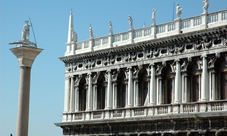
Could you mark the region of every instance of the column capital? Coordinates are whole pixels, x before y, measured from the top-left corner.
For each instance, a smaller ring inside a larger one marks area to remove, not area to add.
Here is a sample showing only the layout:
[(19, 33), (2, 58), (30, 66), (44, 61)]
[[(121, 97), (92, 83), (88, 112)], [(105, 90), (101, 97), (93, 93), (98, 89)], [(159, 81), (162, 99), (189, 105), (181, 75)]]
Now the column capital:
[(11, 51), (17, 58), (20, 66), (28, 67), (32, 67), (32, 65), (36, 57), (43, 49), (36, 48), (27, 46), (19, 46), (21, 47), (17, 47), (10, 49)]

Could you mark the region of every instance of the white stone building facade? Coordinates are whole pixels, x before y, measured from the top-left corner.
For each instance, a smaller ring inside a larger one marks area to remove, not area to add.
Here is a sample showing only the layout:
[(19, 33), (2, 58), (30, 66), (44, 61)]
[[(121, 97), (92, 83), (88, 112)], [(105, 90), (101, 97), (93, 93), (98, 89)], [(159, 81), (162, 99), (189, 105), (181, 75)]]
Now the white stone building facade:
[(67, 46), (65, 56), (59, 59), (65, 63), (66, 70), (65, 73), (65, 93), (63, 119), (61, 123), (56, 123), (56, 125), (62, 127), (64, 136), (89, 135), (158, 135), (163, 136), (176, 135), (180, 136), (201, 135), (216, 136), (227, 135), (227, 27), (227, 10), (207, 14), (206, 10), (199, 16), (185, 19), (177, 18), (174, 22), (158, 25), (154, 22), (151, 26), (134, 30), (132, 25), (129, 31), (117, 34), (112, 34), (112, 23), (110, 26), (110, 34), (106, 36), (98, 38), (93, 37), (92, 29), (90, 25), (90, 39), (85, 41), (77, 42), (77, 35), (73, 28), (73, 17), (72, 13), (70, 14)]

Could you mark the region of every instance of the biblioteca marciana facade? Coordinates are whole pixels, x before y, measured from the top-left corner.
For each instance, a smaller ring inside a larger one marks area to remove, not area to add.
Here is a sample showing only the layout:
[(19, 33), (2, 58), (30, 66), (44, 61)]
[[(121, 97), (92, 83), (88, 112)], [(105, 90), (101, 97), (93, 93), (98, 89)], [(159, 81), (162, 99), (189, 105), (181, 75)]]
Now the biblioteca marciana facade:
[(63, 135), (67, 136), (88, 135), (92, 136), (103, 135), (127, 135), (180, 136), (227, 136), (227, 10), (220, 11), (211, 13), (207, 13), (208, 5), (208, 1), (204, 0), (203, 13), (195, 17), (180, 19), (182, 8), (177, 4), (177, 17), (174, 22), (162, 24), (155, 24), (155, 9), (153, 9), (152, 18), (152, 25), (138, 29), (133, 29), (133, 21), (131, 16), (128, 15), (129, 31), (117, 34), (113, 34), (111, 21), (109, 21), (109, 28), (110, 34), (103, 37), (94, 38), (91, 25), (89, 29), (90, 35), (90, 40), (78, 42), (76, 33), (73, 28), (73, 16), (71, 12), (69, 19), (69, 23), (68, 38), (65, 55), (59, 59), (65, 63), (65, 93), (63, 119), (61, 123), (54, 123), (63, 129)]

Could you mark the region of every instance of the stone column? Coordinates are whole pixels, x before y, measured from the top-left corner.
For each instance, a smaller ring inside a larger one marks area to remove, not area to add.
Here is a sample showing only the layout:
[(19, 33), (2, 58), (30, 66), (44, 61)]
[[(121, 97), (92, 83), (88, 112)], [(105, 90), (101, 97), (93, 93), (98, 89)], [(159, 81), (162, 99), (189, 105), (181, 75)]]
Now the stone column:
[(139, 100), (138, 87), (138, 81), (136, 78), (134, 81), (134, 99), (135, 103), (134, 101), (135, 105), (133, 106), (138, 107), (139, 105)]
[(201, 86), (202, 84), (201, 89), (201, 101), (206, 101), (207, 99), (207, 95), (206, 94), (208, 90), (208, 77), (207, 62), (207, 56), (203, 56), (203, 58), (202, 65), (203, 63), (202, 70), (202, 82)]
[(115, 81), (113, 84), (113, 108), (116, 109), (117, 107), (117, 83)]
[(79, 87), (77, 85), (75, 88), (75, 110), (76, 112), (79, 111)]
[(87, 97), (87, 104), (86, 111), (88, 111), (92, 110), (92, 80), (91, 73), (88, 73), (88, 78), (87, 76), (88, 80), (88, 84)]
[(179, 103), (179, 97), (181, 84), (180, 79), (181, 75), (181, 71), (180, 64), (179, 60), (176, 60), (176, 71), (175, 86), (174, 99), (174, 103)]
[(69, 110), (69, 88), (70, 84), (69, 83), (69, 78), (67, 75), (65, 78), (65, 88), (64, 101), (64, 113), (67, 113)]
[(128, 80), (128, 102), (126, 103), (128, 103), (127, 107), (132, 107), (132, 99), (133, 95), (132, 97), (133, 91), (133, 87), (132, 83), (133, 85), (132, 80), (132, 68), (130, 68), (132, 67), (128, 68), (128, 75), (129, 73)]
[(107, 101), (105, 109), (111, 109), (112, 107), (112, 96), (113, 98), (112, 93), (112, 81), (111, 74), (111, 70), (107, 71), (108, 76), (107, 74), (108, 78), (107, 91), (107, 96), (106, 94), (107, 98), (106, 99)]
[(211, 97), (212, 95), (211, 99), (212, 101), (216, 100), (216, 79), (215, 81), (216, 77), (216, 74), (214, 69), (211, 73)]
[(93, 84), (93, 110), (97, 110), (97, 85), (95, 84)]
[(185, 74), (184, 79), (185, 79), (184, 82), (185, 94), (184, 93), (185, 97), (185, 102), (189, 102), (191, 100), (187, 99), (190, 97), (187, 95), (190, 95), (188, 88), (188, 78), (187, 74)]
[(23, 46), (24, 45), (10, 49), (12, 53), (16, 56), (19, 62), (20, 70), (20, 85), (19, 89), (18, 108), (18, 112), (17, 131), (17, 136), (27, 136), (28, 134), (29, 113), (29, 107), (30, 89), (30, 78), (31, 68), (34, 61), (36, 57), (43, 49), (35, 48), (37, 47)]
[(148, 94), (150, 94), (149, 98), (150, 96), (149, 101), (149, 105), (154, 105), (155, 103), (155, 93), (156, 95), (155, 90), (155, 70), (154, 65), (151, 65), (151, 69), (150, 80), (150, 93)]
[(75, 98), (74, 85), (74, 78), (75, 77), (71, 76), (71, 83), (70, 96), (70, 112), (74, 112), (75, 111), (74, 107), (75, 109)]

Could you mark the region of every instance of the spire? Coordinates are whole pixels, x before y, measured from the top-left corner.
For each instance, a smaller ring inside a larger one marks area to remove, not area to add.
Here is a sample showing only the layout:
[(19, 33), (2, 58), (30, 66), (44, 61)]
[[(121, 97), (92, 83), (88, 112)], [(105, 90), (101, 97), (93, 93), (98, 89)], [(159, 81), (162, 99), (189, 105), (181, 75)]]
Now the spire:
[(73, 14), (72, 10), (71, 10), (69, 18), (69, 22), (68, 33), (68, 39), (67, 43), (71, 43), (72, 39), (73, 23)]

